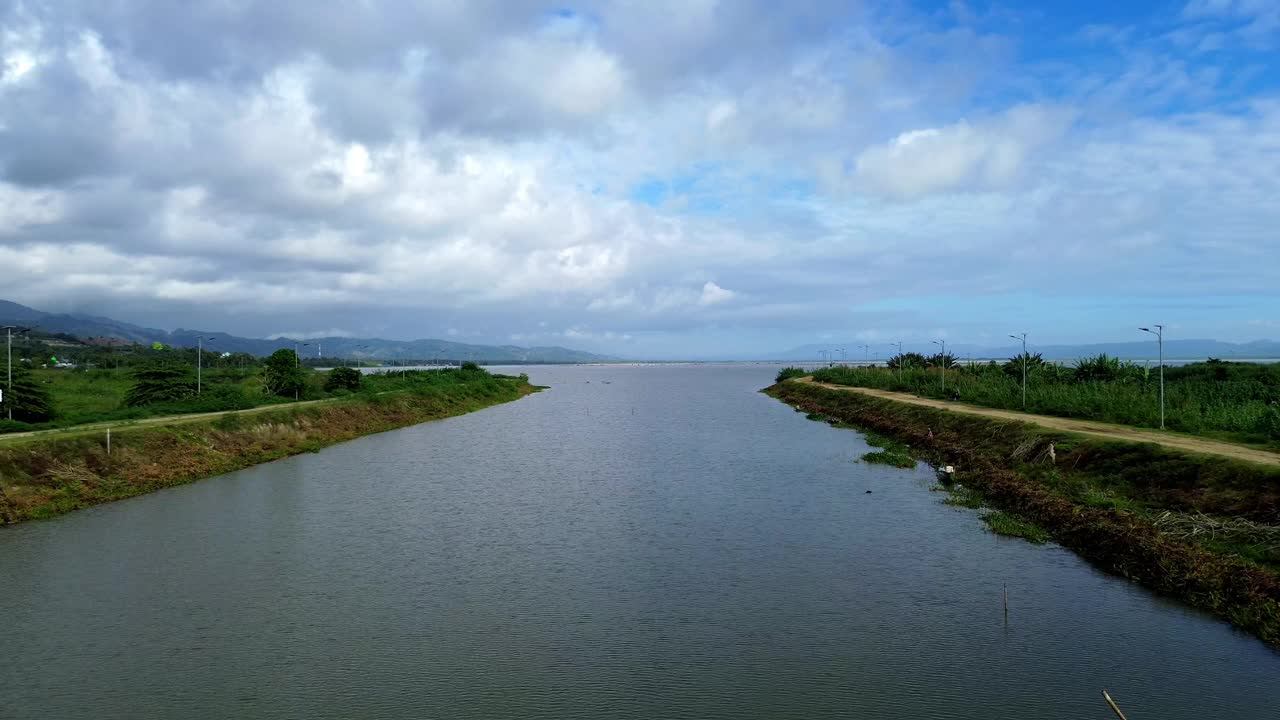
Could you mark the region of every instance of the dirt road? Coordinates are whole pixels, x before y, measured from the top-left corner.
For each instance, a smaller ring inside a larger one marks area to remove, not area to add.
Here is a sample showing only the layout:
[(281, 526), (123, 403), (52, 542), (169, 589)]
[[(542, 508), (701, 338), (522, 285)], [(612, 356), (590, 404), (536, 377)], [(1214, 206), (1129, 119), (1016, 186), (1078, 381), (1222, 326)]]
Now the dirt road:
[(1280, 454), (1231, 443), (1165, 431), (1144, 429), (1092, 421), (1024, 413), (919, 397), (912, 395), (876, 389), (813, 382), (812, 378), (804, 377), (797, 381), (812, 383), (831, 390), (856, 392), (894, 401), (992, 418), (1026, 422), (1057, 430), (1114, 440), (1154, 443), (1182, 451), (1218, 455), (1235, 459), (1271, 465), (1280, 465)]

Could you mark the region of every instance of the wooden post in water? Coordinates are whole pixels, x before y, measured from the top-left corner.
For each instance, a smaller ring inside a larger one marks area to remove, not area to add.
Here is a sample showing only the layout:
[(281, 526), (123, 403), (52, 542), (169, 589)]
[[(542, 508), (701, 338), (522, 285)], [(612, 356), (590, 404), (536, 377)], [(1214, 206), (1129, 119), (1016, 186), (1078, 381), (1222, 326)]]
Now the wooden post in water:
[(1008, 603), (1007, 582), (1003, 589), (1003, 605), (1004, 613), (1007, 617), (1008, 611)]
[(1106, 702), (1118, 717), (1122, 720), (1127, 720), (1126, 716), (1112, 699), (1106, 689), (1102, 689), (1102, 694)]

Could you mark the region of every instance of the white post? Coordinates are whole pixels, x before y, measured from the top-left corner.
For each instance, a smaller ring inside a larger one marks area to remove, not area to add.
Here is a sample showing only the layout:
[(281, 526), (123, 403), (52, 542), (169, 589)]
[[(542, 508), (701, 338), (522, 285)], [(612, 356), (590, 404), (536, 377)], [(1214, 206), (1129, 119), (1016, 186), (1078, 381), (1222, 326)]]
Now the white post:
[(109, 426), (106, 431), (106, 450), (108, 455), (112, 454), (111, 453), (111, 431)]
[(12, 405), (14, 401), (12, 393), (12, 327), (6, 327), (7, 339), (7, 345), (8, 365), (6, 391), (10, 393), (10, 397), (6, 404), (8, 419), (12, 421)]
[(1163, 325), (1156, 325), (1159, 331), (1158, 336), (1160, 371), (1160, 429), (1165, 430), (1165, 392), (1164, 377), (1163, 354)]
[(198, 337), (197, 360), (197, 394), (200, 395), (202, 391), (202, 337)]

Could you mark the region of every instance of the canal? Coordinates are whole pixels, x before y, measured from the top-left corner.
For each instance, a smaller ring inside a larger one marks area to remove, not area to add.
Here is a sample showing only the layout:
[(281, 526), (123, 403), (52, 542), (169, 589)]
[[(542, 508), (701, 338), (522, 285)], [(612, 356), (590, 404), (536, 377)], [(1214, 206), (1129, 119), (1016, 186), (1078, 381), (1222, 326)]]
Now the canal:
[(369, 437), (307, 455), (0, 532), (0, 717), (7, 718), (1036, 718), (1109, 718), (1099, 692), (1106, 687), (1132, 719), (1275, 718), (1280, 710), (1280, 654), (1220, 622), (1093, 569), (1066, 550), (990, 535), (974, 512), (943, 505), (929, 469), (903, 470), (857, 463), (866, 446), (855, 433), (814, 422), (756, 391), (771, 382), (776, 366), (526, 367), (546, 392), (477, 413)]

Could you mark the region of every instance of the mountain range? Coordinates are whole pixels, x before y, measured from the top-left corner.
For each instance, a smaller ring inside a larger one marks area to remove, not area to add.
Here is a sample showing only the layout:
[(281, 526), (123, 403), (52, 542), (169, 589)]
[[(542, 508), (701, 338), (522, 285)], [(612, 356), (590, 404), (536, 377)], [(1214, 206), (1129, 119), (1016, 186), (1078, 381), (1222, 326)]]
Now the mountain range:
[(45, 334), (64, 333), (88, 341), (107, 339), (129, 343), (150, 344), (158, 342), (177, 347), (196, 347), (198, 337), (204, 337), (204, 348), (215, 351), (243, 352), (262, 357), (282, 348), (294, 348), (296, 342), (302, 355), (315, 354), (331, 357), (386, 361), (393, 360), (472, 360), (491, 363), (582, 363), (610, 361), (614, 358), (556, 346), (535, 347), (475, 345), (436, 339), (425, 339), (405, 341), (368, 338), (329, 337), (294, 341), (289, 338), (265, 339), (240, 337), (223, 332), (177, 329), (170, 331), (139, 326), (105, 317), (83, 314), (60, 314), (43, 312), (17, 303), (0, 300), (0, 326), (13, 325), (32, 327)]

